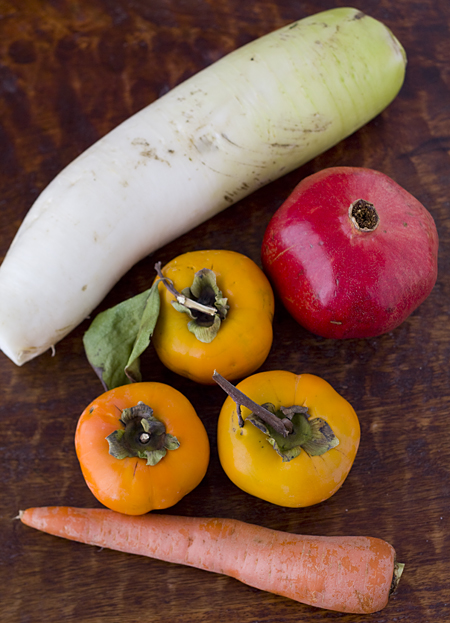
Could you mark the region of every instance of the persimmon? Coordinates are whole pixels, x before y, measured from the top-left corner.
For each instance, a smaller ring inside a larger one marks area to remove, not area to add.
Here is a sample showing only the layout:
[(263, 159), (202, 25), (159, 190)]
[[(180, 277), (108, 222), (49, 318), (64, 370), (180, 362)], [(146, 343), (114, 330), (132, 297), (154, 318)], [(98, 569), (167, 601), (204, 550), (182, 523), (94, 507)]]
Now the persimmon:
[[(215, 368), (229, 380), (242, 378), (256, 371), (266, 359), (272, 345), (273, 337), (272, 323), (274, 312), (274, 295), (269, 281), (257, 264), (245, 255), (230, 250), (201, 250), (183, 254), (173, 259), (162, 268), (160, 276), (166, 278), (159, 281), (160, 305), (159, 317), (152, 338), (153, 346), (164, 365), (176, 373), (202, 384), (211, 384)], [(189, 307), (193, 300), (209, 307), (213, 313), (202, 313)], [(165, 286), (165, 279), (185, 298), (187, 304), (180, 304), (174, 297), (173, 291)]]
[(106, 507), (125, 514), (136, 515), (143, 514), (155, 509), (165, 509), (175, 504), (198, 485), (204, 477), (209, 463), (210, 449), (208, 437), (204, 426), (189, 400), (177, 390), (166, 384), (154, 382), (141, 382), (118, 387), (102, 394), (87, 406), (79, 418), (75, 436), (76, 452), (85, 481), (94, 496)]
[(280, 506), (297, 508), (317, 504), (329, 498), (341, 487), (353, 464), (360, 443), (360, 427), (358, 418), (351, 404), (343, 397), (324, 379), (312, 374), (296, 374), (282, 369), (255, 374), (245, 379), (234, 388), (215, 373), (215, 379), (229, 394), (223, 405), (218, 419), (217, 442), (220, 462), (225, 472), (233, 483), (247, 493)]

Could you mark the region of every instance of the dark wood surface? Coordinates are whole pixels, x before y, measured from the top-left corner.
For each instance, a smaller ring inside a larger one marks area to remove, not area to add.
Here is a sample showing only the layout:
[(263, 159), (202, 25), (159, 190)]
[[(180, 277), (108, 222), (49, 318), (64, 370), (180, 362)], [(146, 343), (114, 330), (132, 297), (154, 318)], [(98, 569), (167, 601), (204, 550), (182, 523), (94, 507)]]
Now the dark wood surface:
[[(395, 331), (374, 339), (339, 341), (321, 339), (300, 328), (277, 302), (274, 346), (262, 370), (278, 368), (321, 375), (353, 404), (361, 421), (362, 441), (353, 469), (343, 487), (328, 502), (302, 510), (280, 508), (248, 496), (231, 484), (220, 467), (216, 447), (216, 420), (224, 396), (218, 387), (203, 388), (165, 370), (151, 349), (142, 360), (145, 379), (167, 382), (184, 392), (197, 408), (210, 436), (212, 451), (209, 471), (199, 487), (168, 512), (187, 515), (228, 516), (282, 530), (315, 534), (364, 534), (381, 537), (393, 544), (406, 567), (398, 592), (384, 611), (364, 618), (373, 622), (436, 623), (450, 621), (450, 439), (448, 433), (450, 406), (450, 250), (450, 120), (450, 6), (446, 0), (358, 0), (353, 5), (388, 24), (403, 44), (409, 57), (406, 81), (398, 98), (385, 112), (351, 137), (298, 170), (257, 192), (135, 266), (102, 302), (101, 310), (148, 286), (155, 260), (166, 261), (192, 248), (229, 248), (245, 253), (259, 263), (262, 236), (269, 219), (301, 178), (322, 168), (337, 165), (364, 165), (387, 173), (425, 204), (435, 219), (440, 237), (439, 278), (429, 298)], [(0, 0), (0, 259), (4, 256), (18, 226), (37, 195), (65, 164), (113, 127), (187, 77), (245, 42), (303, 16), (347, 2), (272, 0), (245, 3), (240, 0)], [(127, 623), (146, 621), (274, 623), (334, 621), (357, 622), (363, 617), (319, 610), (252, 589), (226, 577), (65, 541), (29, 529), (13, 518), (21, 508), (38, 505), (98, 506), (83, 481), (74, 450), (74, 432), (80, 412), (103, 389), (85, 360), (81, 340), (87, 321), (58, 345), (54, 358), (48, 352), (19, 369), (1, 354), (0, 449), (0, 595), (2, 620), (7, 623), (56, 622), (61, 621)]]

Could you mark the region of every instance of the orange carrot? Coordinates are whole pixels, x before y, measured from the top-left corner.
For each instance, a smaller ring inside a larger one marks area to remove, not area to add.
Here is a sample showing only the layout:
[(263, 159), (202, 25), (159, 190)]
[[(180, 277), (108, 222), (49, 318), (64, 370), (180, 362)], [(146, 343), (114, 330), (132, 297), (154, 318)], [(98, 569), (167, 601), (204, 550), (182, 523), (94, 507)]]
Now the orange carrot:
[(348, 613), (371, 613), (383, 609), (399, 579), (404, 566), (395, 562), (395, 552), (391, 545), (380, 539), (368, 537), (331, 537), (294, 535), (230, 519), (211, 519), (152, 514), (137, 516), (124, 515), (105, 509), (79, 509), (71, 507), (38, 507), (19, 512), (19, 519), (29, 526), (57, 536), (97, 546), (146, 556), (174, 563), (178, 563), (231, 576), (250, 586), (284, 596), (317, 607)]

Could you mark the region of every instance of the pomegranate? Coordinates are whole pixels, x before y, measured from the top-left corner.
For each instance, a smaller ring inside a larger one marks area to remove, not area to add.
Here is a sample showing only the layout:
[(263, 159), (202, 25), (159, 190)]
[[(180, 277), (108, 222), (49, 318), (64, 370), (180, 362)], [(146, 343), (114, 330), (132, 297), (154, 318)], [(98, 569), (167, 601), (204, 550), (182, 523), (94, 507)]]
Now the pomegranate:
[(323, 170), (302, 180), (274, 215), (265, 232), (262, 248), (263, 267), (288, 312), (303, 326), (313, 333), (328, 338), (364, 338), (377, 336), (395, 329), (421, 304), (430, 293), (437, 279), (438, 234), (432, 216), (420, 202), (389, 177), (378, 171), (357, 167), (336, 167)]

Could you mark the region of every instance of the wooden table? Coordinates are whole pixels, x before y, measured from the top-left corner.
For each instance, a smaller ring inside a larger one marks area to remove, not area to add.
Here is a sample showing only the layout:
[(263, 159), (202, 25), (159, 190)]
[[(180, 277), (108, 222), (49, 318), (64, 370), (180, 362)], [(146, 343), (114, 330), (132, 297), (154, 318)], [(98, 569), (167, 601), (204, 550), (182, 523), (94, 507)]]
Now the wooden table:
[[(99, 506), (83, 481), (74, 450), (74, 432), (80, 412), (103, 389), (85, 359), (81, 338), (88, 325), (87, 320), (57, 346), (55, 357), (48, 353), (19, 368), (0, 355), (1, 480), (0, 585), (2, 620), (8, 623), (77, 621), (85, 622), (133, 623), (142, 621), (272, 623), (339, 621), (434, 623), (450, 621), (450, 439), (447, 428), (450, 409), (450, 250), (449, 151), (450, 51), (449, 40), (450, 6), (445, 0), (358, 1), (356, 7), (385, 22), (403, 43), (409, 58), (406, 81), (394, 104), (360, 131), (308, 164), (254, 194), (136, 265), (100, 305), (102, 310), (147, 287), (156, 259), (164, 262), (192, 248), (227, 248), (245, 253), (259, 263), (262, 236), (269, 219), (299, 180), (316, 170), (335, 165), (361, 165), (383, 171), (415, 195), (432, 213), (440, 235), (439, 278), (429, 298), (394, 332), (372, 339), (337, 341), (318, 338), (298, 326), (277, 302), (274, 346), (262, 370), (278, 368), (321, 375), (353, 404), (361, 421), (362, 441), (353, 469), (343, 487), (326, 503), (300, 510), (280, 508), (244, 494), (227, 479), (218, 461), (215, 435), (217, 416), (224, 397), (219, 387), (203, 388), (164, 369), (150, 348), (143, 361), (144, 378), (166, 382), (178, 388), (195, 404), (211, 439), (211, 464), (201, 485), (168, 512), (185, 515), (226, 516), (288, 531), (310, 534), (364, 534), (381, 537), (394, 545), (406, 569), (398, 591), (384, 611), (365, 617), (323, 611), (249, 588), (230, 578), (188, 568), (73, 543), (34, 531), (14, 519), (19, 509), (36, 505)], [(43, 0), (0, 1), (0, 259), (4, 256), (22, 219), (38, 194), (67, 163), (110, 129), (190, 75), (253, 38), (333, 4), (322, 0), (299, 2), (292, 0), (261, 0), (257, 2), (198, 0), (91, 0), (47, 2)]]

